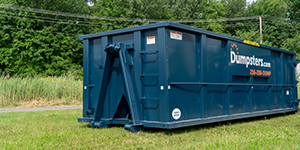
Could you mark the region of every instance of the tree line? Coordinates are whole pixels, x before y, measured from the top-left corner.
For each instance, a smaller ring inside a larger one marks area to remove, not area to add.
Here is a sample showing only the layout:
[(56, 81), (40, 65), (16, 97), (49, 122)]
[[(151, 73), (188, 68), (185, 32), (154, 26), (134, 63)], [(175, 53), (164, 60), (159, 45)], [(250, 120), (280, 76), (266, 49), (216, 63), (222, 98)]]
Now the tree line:
[[(82, 41), (78, 40), (79, 35), (94, 33), (152, 23), (148, 19), (161, 20), (188, 20), (180, 23), (203, 29), (244, 39), (259, 43), (262, 39), (263, 44), (289, 50), (297, 53), (297, 60), (300, 61), (300, 37), (299, 33), (300, 25), (300, 0), (258, 0), (250, 4), (245, 0), (108, 0), (67, 0), (63, 1), (59, 0), (0, 0), (0, 20), (0, 72), (5, 72), (10, 74), (25, 75), (57, 76), (65, 74), (70, 74), (80, 76), (82, 75)], [(82, 17), (45, 13), (31, 10), (47, 10), (65, 13), (77, 14)], [(261, 37), (259, 31), (259, 22), (258, 17), (249, 18), (252, 16), (262, 16), (263, 36)], [(83, 17), (84, 15), (95, 16), (99, 19)], [(221, 21), (208, 21), (212, 19), (225, 19)], [(25, 9), (14, 9), (7, 6), (12, 6)], [(239, 18), (234, 21), (225, 18)], [(196, 20), (208, 20), (200, 22)]]

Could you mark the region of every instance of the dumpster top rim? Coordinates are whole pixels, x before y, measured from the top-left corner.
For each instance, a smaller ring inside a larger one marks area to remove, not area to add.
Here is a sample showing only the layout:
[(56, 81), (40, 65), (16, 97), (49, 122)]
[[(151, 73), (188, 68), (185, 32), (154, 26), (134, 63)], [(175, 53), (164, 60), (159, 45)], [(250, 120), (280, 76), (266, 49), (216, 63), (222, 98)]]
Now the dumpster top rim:
[[(162, 22), (151, 24), (133, 27), (121, 29), (108, 31), (98, 33), (83, 35), (79, 36), (78, 40), (91, 39), (96, 38), (104, 36), (121, 34), (131, 32), (137, 31), (150, 29), (162, 27), (172, 27), (189, 31), (197, 33), (209, 35), (210, 36), (219, 38), (243, 43), (244, 40), (237, 38), (221, 34), (205, 30), (202, 29), (189, 26), (168, 21), (164, 21), (166, 22)], [(273, 50), (291, 54), (294, 55), (296, 55), (296, 53), (278, 48), (265, 45), (261, 44), (259, 44), (259, 47), (265, 48)]]

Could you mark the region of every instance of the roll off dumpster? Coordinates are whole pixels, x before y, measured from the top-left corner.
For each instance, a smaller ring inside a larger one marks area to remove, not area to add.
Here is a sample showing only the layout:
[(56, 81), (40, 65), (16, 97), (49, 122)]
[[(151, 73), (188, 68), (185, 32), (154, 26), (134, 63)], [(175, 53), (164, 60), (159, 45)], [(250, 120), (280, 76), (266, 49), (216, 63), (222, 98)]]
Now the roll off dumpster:
[(80, 36), (83, 41), (83, 118), (78, 118), (78, 122), (89, 122), (94, 127), (102, 128), (117, 125), (124, 125), (124, 128), (137, 133), (145, 127), (170, 129), (203, 124), (244, 118), (290, 112), (296, 112), (298, 108), (296, 70), (296, 53), (216, 33), (171, 22), (161, 22), (153, 24)]

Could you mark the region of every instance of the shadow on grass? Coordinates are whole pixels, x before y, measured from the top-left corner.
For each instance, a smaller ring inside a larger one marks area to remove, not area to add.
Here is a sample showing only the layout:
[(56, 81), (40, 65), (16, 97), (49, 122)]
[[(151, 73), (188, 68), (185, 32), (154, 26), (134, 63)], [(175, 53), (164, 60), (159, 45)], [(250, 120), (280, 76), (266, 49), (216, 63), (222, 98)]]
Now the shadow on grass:
[[(240, 124), (257, 121), (261, 120), (272, 119), (273, 119), (286, 116), (295, 114), (295, 112), (291, 112), (289, 113), (285, 113), (277, 114), (262, 116), (248, 118), (240, 119), (233, 120), (220, 122), (205, 124), (201, 125), (191, 126), (173, 129), (169, 129), (149, 128), (144, 128), (144, 131), (142, 132), (149, 133), (162, 133), (166, 135), (173, 135), (185, 133), (188, 133), (204, 129), (210, 129), (222, 126), (231, 126), (236, 124)], [(89, 128), (94, 129), (91, 127), (91, 123), (81, 123), (80, 127), (83, 128)], [(112, 125), (109, 127), (124, 128), (124, 126), (125, 125)], [(97, 129), (101, 130), (101, 128), (94, 128)], [(126, 130), (128, 131), (127, 132), (132, 132), (130, 131)], [(125, 129), (124, 130), (124, 132), (126, 132)]]
[(192, 126), (179, 128), (175, 129), (168, 129), (150, 128), (145, 128), (145, 131), (143, 132), (150, 133), (163, 133), (166, 135), (172, 135), (177, 134), (188, 133), (204, 129), (210, 129), (222, 126), (231, 126), (236, 124), (240, 124), (257, 121), (261, 120), (272, 119), (273, 119), (286, 116), (295, 114), (295, 112), (291, 112), (289, 113), (285, 113), (277, 114), (262, 116), (248, 118), (240, 119), (233, 120), (220, 122), (205, 124)]
[(80, 123), (80, 128), (92, 128), (91, 123)]
[[(80, 123), (80, 128), (85, 128), (98, 129), (102, 129), (98, 127), (93, 128), (91, 125), (91, 123)], [(124, 128), (124, 125), (109, 125), (108, 129), (109, 128), (114, 127), (120, 128)]]

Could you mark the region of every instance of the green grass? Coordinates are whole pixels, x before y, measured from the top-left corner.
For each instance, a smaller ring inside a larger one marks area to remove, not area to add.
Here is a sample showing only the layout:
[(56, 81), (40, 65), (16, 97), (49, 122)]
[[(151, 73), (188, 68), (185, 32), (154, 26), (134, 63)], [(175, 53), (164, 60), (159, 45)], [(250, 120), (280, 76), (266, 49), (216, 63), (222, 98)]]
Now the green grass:
[(73, 76), (51, 77), (44, 78), (39, 76), (33, 77), (19, 77), (15, 76), (11, 77), (2, 75), (0, 78), (0, 107), (21, 107), (44, 106), (69, 105), (82, 105), (82, 92), (83, 94), (82, 85), (82, 80), (77, 80)]
[(137, 134), (131, 132), (123, 129), (123, 127), (117, 127), (101, 129), (96, 129), (90, 128), (90, 124), (78, 123), (76, 119), (82, 115), (82, 110), (76, 110), (43, 111), (39, 112), (13, 112), (0, 114), (0, 148), (5, 149), (231, 149), (296, 149), (300, 149), (300, 115), (286, 115), (264, 118), (262, 117), (246, 121), (240, 121), (212, 124), (173, 130), (158, 130), (148, 129), (144, 132)]

